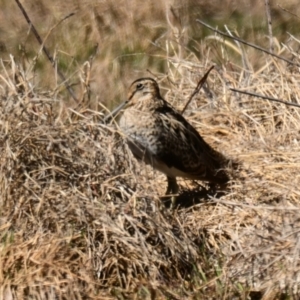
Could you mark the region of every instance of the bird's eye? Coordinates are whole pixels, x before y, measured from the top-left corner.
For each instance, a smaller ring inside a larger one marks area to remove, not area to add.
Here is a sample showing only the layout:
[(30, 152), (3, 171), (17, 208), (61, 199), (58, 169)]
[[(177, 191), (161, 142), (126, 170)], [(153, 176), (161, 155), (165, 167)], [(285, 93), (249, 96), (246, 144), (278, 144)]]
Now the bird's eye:
[(144, 85), (142, 83), (138, 83), (136, 86), (137, 89), (140, 90), (142, 89)]

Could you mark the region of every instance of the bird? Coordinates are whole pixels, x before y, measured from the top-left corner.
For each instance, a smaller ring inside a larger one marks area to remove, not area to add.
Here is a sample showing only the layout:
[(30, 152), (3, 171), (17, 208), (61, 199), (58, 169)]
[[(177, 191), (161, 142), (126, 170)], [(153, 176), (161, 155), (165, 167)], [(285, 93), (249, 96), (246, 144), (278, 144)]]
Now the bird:
[(224, 155), (214, 149), (204, 140), (196, 129), (183, 117), (181, 113), (165, 100), (161, 95), (158, 83), (152, 78), (139, 78), (132, 83), (129, 89), (127, 98), (124, 102), (111, 112), (110, 117), (115, 116), (121, 111), (119, 122), (120, 129), (124, 134), (129, 148), (136, 159), (150, 165), (155, 169), (165, 174), (167, 178), (168, 187), (167, 185), (166, 195), (171, 195), (172, 206), (175, 206), (179, 188), (176, 177), (180, 177), (193, 180), (199, 180), (222, 186), (226, 185), (230, 179), (228, 174), (225, 169), (229, 161)]

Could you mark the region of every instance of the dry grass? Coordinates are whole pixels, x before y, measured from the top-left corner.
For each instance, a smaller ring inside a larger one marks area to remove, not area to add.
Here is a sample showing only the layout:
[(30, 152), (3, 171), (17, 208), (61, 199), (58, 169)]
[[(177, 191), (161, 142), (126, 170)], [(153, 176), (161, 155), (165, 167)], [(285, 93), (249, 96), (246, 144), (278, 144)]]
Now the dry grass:
[[(108, 75), (113, 61), (104, 57), (94, 62), (91, 69), (84, 63), (78, 65), (72, 79), (81, 78), (76, 90), (81, 101), (79, 105), (66, 101), (58, 83), (46, 91), (38, 83), (44, 81), (32, 67), (34, 60), (22, 65), (9, 58), (2, 63), (0, 75), (0, 240), (0, 299), (266, 299), (298, 299), (300, 294), (299, 233), (300, 187), (300, 109), (233, 93), (227, 89), (231, 86), (300, 103), (300, 76), (297, 68), (265, 55), (254, 56), (252, 51), (246, 52), (229, 41), (226, 45), (212, 37), (199, 44), (200, 59), (186, 47), (187, 37), (174, 20), (169, 25), (174, 35), (164, 37), (166, 47), (161, 50), (156, 74), (166, 98), (176, 107), (181, 108), (201, 77), (210, 65), (215, 53), (224, 53), (217, 60), (223, 62), (211, 73), (206, 88), (191, 103), (185, 115), (209, 143), (240, 163), (239, 171), (233, 178), (226, 193), (218, 196), (207, 192), (204, 186), (188, 181), (181, 180), (180, 206), (174, 211), (167, 209), (159, 198), (164, 193), (165, 183), (164, 176), (135, 161), (128, 149), (116, 124), (103, 124), (102, 119), (106, 111), (98, 101), (91, 86), (100, 67), (106, 76), (98, 89), (103, 89), (102, 102), (112, 106), (106, 99), (117, 99), (124, 93), (125, 83), (136, 78), (116, 72)], [(299, 62), (295, 52), (299, 46), (296, 40), (289, 44), (290, 50), (278, 44), (276, 51)], [(109, 85), (104, 90), (103, 85), (115, 76), (120, 76), (116, 87)], [(158, 72), (161, 60), (168, 75)], [(233, 49), (239, 55), (230, 60), (232, 53), (227, 49)], [(156, 65), (149, 54), (147, 63)], [(137, 25), (127, 28), (129, 35)], [(173, 32), (177, 28), (181, 38)], [(149, 33), (149, 42), (154, 39)], [(162, 14), (160, 6), (155, 8)], [(118, 9), (111, 7), (110, 13)]]

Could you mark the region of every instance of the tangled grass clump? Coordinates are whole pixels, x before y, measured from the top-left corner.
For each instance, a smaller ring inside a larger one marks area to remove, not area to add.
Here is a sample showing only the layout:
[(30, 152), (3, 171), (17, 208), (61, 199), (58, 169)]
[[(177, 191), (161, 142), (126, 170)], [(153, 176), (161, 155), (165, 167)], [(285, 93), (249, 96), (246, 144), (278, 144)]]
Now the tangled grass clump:
[(141, 281), (161, 280), (165, 282), (173, 282), (190, 277), (196, 264), (198, 251), (196, 245), (187, 236), (179, 221), (173, 218), (171, 214), (162, 210), (158, 200), (153, 200), (151, 196), (137, 197), (143, 188), (138, 186), (131, 170), (136, 167), (136, 162), (128, 160), (124, 143), (116, 129), (102, 124), (98, 113), (74, 114), (60, 104), (36, 94), (29, 99), (20, 93), (10, 97), (3, 97), (1, 101), (1, 145), (1, 178), (0, 185), (2, 257), (0, 279), (11, 278), (7, 287), (15, 295), (22, 298), (33, 293), (41, 293), (67, 299), (88, 297), (104, 288), (118, 287), (130, 289), (138, 287)]

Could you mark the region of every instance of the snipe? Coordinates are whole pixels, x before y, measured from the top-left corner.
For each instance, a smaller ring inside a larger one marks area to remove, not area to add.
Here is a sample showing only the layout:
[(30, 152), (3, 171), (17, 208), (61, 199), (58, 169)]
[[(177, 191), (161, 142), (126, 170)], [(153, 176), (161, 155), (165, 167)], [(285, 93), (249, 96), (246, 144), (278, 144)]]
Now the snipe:
[(159, 87), (156, 81), (151, 78), (140, 78), (131, 84), (128, 95), (127, 100), (114, 110), (110, 115), (114, 115), (124, 107), (124, 111), (120, 118), (119, 125), (126, 136), (129, 147), (136, 158), (145, 162), (166, 175), (168, 180), (167, 195), (172, 194), (172, 203), (174, 206), (179, 189), (175, 177), (181, 177), (194, 180), (200, 180), (221, 185), (225, 185), (229, 181), (229, 177), (224, 169), (229, 161), (222, 154), (214, 150), (211, 146), (206, 143), (194, 127), (175, 109), (166, 101), (161, 97)]

